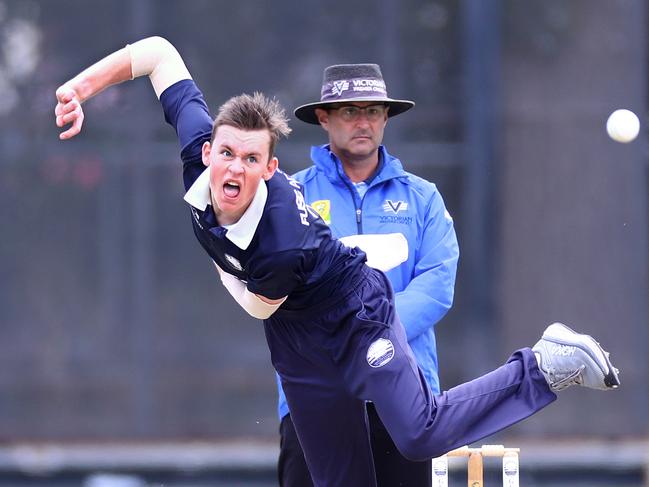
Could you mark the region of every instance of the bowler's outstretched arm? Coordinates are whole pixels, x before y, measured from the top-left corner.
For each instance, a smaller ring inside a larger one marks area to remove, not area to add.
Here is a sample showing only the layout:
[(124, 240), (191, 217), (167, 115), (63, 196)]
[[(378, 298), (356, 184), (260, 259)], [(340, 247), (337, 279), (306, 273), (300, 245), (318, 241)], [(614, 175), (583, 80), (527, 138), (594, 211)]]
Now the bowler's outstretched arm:
[(155, 36), (141, 40), (112, 53), (84, 70), (73, 78), (62, 85), (56, 91), (57, 104), (55, 108), (56, 123), (58, 127), (73, 124), (59, 135), (61, 140), (69, 139), (79, 134), (83, 126), (84, 116), (81, 104), (110, 86), (142, 76), (148, 76), (158, 97), (168, 87), (178, 81), (192, 78), (181, 57), (173, 45), (163, 38)]

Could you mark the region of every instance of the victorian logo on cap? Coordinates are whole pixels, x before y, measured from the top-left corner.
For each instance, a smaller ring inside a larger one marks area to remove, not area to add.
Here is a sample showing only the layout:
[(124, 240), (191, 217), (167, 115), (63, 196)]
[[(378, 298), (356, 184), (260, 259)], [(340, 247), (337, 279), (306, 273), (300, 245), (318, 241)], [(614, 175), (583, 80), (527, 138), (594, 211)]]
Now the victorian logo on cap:
[(345, 80), (341, 81), (337, 81), (333, 83), (333, 86), (331, 90), (332, 94), (338, 96), (342, 95), (343, 92), (349, 89), (349, 82)]
[(386, 84), (383, 78), (380, 68), (377, 64), (363, 63), (365, 64), (344, 64), (328, 66), (324, 71), (320, 94), (320, 101), (310, 103), (297, 107), (294, 112), (297, 118), (305, 122), (317, 125), (320, 123), (316, 112), (317, 108), (324, 108), (333, 103), (364, 101), (380, 102), (389, 107), (387, 116), (392, 117), (406, 111), (414, 106), (414, 102), (407, 100), (393, 99), (388, 97)]

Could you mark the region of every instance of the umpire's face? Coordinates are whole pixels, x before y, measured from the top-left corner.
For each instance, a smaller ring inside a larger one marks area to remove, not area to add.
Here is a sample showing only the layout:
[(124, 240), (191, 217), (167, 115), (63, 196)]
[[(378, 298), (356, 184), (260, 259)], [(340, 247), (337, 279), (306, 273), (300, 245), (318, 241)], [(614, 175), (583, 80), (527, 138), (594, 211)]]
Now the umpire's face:
[(244, 130), (226, 125), (221, 125), (217, 129), (212, 142), (205, 142), (202, 149), (202, 155), (203, 163), (210, 168), (210, 183), (211, 199), (214, 211), (220, 225), (228, 225), (238, 221), (250, 204), (262, 179), (267, 180), (273, 175), (278, 165), (278, 159), (269, 157), (271, 136), (268, 130)]
[(354, 102), (335, 104), (323, 109), (315, 109), (321, 126), (328, 132), (331, 149), (343, 162), (352, 162), (358, 160), (362, 161), (375, 156), (382, 141), (388, 115), (388, 107), (380, 102), (364, 101), (366, 102)]

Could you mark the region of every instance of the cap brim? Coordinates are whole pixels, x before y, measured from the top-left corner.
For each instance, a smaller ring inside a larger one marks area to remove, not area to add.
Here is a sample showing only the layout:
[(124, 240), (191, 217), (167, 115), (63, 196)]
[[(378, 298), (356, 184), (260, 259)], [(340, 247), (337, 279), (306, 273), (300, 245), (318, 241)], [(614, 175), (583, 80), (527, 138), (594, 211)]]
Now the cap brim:
[(400, 114), (415, 106), (414, 101), (404, 100), (396, 100), (377, 97), (359, 97), (357, 98), (350, 98), (333, 102), (316, 102), (300, 106), (294, 110), (295, 116), (302, 121), (310, 124), (319, 125), (319, 121), (315, 112), (316, 108), (323, 108), (335, 104), (344, 104), (350, 102), (360, 102), (375, 101), (383, 103), (389, 106), (388, 117), (392, 117)]

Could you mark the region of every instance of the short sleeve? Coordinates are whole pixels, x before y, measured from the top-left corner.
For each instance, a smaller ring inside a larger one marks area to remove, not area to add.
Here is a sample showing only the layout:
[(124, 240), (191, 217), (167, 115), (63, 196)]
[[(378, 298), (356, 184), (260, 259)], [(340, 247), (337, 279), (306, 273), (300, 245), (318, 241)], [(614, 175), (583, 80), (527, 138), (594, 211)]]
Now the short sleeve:
[(297, 288), (305, 283), (306, 270), (310, 265), (310, 260), (315, 257), (313, 252), (296, 249), (257, 258), (252, 266), (254, 273), (249, 275), (247, 287), (250, 292), (260, 295), (269, 299), (279, 299), (289, 295)]
[(159, 97), (163, 108), (165, 119), (176, 131), (181, 148), (181, 157), (184, 164), (192, 164), (201, 161), (201, 151), (203, 143), (210, 139), (213, 122), (203, 95), (196, 85), (193, 80), (182, 80), (168, 87)]

